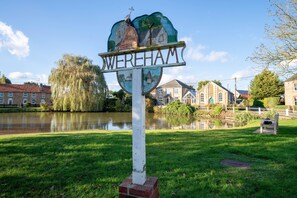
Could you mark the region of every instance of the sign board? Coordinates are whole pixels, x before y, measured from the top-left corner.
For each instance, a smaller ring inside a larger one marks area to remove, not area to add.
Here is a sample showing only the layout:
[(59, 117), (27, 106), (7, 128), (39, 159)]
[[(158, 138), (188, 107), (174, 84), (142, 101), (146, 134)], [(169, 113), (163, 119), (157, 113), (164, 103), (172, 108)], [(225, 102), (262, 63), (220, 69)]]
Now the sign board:
[(177, 32), (168, 18), (159, 12), (156, 12), (150, 15), (145, 15), (138, 17), (131, 21), (130, 16), (127, 16), (126, 19), (118, 22), (113, 25), (108, 41), (108, 52), (99, 54), (103, 61), (102, 72), (117, 72), (117, 77), (119, 84), (123, 90), (132, 95), (132, 68), (142, 68), (142, 86), (143, 94), (149, 93), (152, 90), (158, 85), (161, 79), (163, 71), (163, 67), (184, 66), (186, 64), (183, 58), (183, 52), (185, 48), (185, 41), (177, 42)]
[(116, 72), (119, 84), (124, 91), (132, 95), (132, 157), (133, 163), (132, 180), (133, 184), (143, 185), (146, 180), (146, 159), (145, 136), (145, 99), (144, 94), (148, 93), (154, 89), (159, 83), (162, 77), (163, 67), (183, 66), (187, 65), (183, 58), (183, 53), (186, 46), (184, 41), (177, 42), (177, 32), (168, 18), (164, 16), (161, 12), (156, 12), (150, 15), (145, 15), (138, 17), (131, 21), (130, 16), (131, 12), (125, 19), (118, 22), (113, 25), (108, 41), (108, 52), (98, 54), (103, 60), (102, 72)]

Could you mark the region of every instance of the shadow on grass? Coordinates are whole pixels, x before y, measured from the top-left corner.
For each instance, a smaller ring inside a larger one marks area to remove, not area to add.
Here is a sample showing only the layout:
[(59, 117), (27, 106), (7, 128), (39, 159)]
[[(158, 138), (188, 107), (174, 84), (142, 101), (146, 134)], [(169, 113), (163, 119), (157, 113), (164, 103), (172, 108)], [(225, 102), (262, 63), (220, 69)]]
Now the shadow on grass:
[[(275, 197), (291, 197), (297, 194), (295, 186), (297, 182), (297, 160), (296, 149), (297, 141), (294, 126), (281, 126), (277, 136), (269, 135), (253, 134), (257, 127), (221, 130), (182, 132), (169, 132), (147, 133), (147, 176), (158, 176), (161, 197), (258, 197), (264, 196)], [(0, 139), (0, 195), (5, 197), (118, 197), (118, 185), (132, 172), (131, 133), (122, 132), (106, 133), (97, 133), (51, 134), (6, 138)], [(224, 159), (240, 160), (251, 164), (251, 169), (245, 170), (232, 167), (225, 167), (219, 163)]]

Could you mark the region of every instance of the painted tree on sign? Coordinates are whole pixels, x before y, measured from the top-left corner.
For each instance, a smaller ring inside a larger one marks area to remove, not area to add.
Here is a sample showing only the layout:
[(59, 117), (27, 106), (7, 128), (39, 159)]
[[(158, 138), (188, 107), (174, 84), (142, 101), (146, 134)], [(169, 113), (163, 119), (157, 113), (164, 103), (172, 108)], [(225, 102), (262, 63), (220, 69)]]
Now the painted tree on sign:
[(92, 64), (92, 61), (84, 57), (65, 54), (59, 61), (56, 68), (52, 69), (51, 73), (49, 77), (49, 82), (51, 86), (53, 105), (53, 110), (66, 111), (102, 111), (108, 90), (104, 77), (98, 66)]
[(267, 69), (264, 69), (260, 74), (256, 75), (254, 79), (252, 81), (250, 86), (251, 92), (252, 97), (255, 99), (262, 99), (270, 97), (276, 97), (284, 93), (284, 87), (283, 82), (279, 80), (278, 75), (277, 75), (273, 72)]

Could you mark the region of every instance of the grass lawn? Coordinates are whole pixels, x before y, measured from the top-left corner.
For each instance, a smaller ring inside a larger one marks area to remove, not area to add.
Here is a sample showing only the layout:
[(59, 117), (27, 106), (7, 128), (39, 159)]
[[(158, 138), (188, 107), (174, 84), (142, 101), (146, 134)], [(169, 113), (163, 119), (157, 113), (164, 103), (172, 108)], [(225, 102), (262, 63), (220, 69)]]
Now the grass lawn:
[[(198, 131), (147, 131), (147, 175), (159, 177), (160, 197), (297, 197), (297, 120), (280, 120), (279, 135), (264, 135), (251, 133), (259, 127), (259, 121), (244, 127), (224, 130)], [(108, 132), (89, 131), (77, 133), (55, 133), (20, 135), (0, 136), (0, 197), (118, 197), (118, 185), (132, 172), (131, 145), (131, 132)], [(223, 166), (219, 163), (225, 159), (237, 160), (250, 163), (251, 169), (244, 169)]]

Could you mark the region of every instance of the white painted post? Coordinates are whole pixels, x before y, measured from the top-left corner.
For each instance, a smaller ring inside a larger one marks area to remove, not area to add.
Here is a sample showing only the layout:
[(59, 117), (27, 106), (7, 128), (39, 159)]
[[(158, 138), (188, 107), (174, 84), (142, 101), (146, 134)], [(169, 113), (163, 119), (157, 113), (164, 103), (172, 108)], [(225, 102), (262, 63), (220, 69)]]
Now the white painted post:
[(261, 108), (259, 106), (258, 111), (259, 115), (261, 115)]
[(246, 113), (248, 113), (248, 107), (246, 107)]
[(146, 157), (145, 134), (145, 97), (142, 93), (142, 69), (138, 68), (139, 69), (133, 69), (132, 86), (132, 128), (133, 132), (132, 137), (132, 157), (133, 161), (132, 182), (134, 184), (143, 185), (146, 180)]
[(235, 113), (235, 106), (233, 104), (233, 113)]

